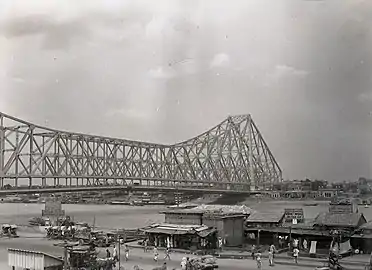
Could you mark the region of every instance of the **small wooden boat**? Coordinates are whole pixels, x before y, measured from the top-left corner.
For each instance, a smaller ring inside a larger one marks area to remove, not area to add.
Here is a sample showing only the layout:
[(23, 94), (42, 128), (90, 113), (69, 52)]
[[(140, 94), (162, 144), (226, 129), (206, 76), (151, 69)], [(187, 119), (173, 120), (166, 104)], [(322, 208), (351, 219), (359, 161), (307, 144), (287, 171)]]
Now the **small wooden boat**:
[(318, 203), (304, 203), (304, 206), (318, 206)]

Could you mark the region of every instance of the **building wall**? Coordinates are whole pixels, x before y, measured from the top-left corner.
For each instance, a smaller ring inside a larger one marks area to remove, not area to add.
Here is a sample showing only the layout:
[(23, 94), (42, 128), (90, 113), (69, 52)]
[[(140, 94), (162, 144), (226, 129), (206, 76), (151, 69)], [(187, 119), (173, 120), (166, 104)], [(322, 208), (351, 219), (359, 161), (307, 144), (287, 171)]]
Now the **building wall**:
[(222, 219), (221, 218), (217, 218), (212, 216), (206, 216), (204, 217), (203, 218), (203, 224), (209, 227), (213, 227), (217, 229), (218, 237), (224, 237), (224, 224)]
[(281, 221), (279, 222), (246, 222), (246, 227), (249, 228), (268, 228), (279, 227), (279, 223), (280, 224), (283, 222)]
[(324, 198), (332, 198), (337, 195), (337, 190), (323, 189), (322, 189), (318, 191), (318, 196)]
[(201, 225), (202, 221), (202, 215), (200, 214), (184, 214), (166, 213), (165, 216), (165, 223), (175, 224), (186, 225)]
[(227, 246), (238, 246), (242, 245), (243, 241), (244, 233), (244, 217), (239, 217), (223, 218), (216, 216), (204, 216), (203, 219), (203, 224), (209, 227), (214, 227), (217, 229), (218, 237), (225, 238)]
[(224, 231), (228, 247), (229, 246), (239, 246), (243, 244), (244, 232), (244, 219), (242, 218), (225, 218), (227, 219), (223, 219), (223, 223)]
[(211, 215), (193, 214), (169, 213), (165, 213), (165, 223), (185, 225), (205, 225), (209, 227), (213, 227), (217, 229), (218, 237), (225, 238), (227, 246), (239, 246), (243, 243), (244, 233), (244, 217), (239, 217), (223, 218), (220, 216)]
[(272, 198), (280, 198), (280, 192), (273, 192), (271, 195)]
[(347, 205), (335, 204), (331, 204), (329, 207), (329, 212), (332, 213), (356, 213), (357, 211), (357, 205), (354, 203)]

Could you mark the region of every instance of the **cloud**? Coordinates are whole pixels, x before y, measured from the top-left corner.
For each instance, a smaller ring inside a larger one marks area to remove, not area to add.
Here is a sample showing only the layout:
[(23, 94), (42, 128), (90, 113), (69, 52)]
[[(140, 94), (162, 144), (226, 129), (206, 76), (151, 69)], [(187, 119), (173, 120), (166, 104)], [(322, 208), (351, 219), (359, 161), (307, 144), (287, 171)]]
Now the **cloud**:
[(365, 92), (358, 95), (357, 99), (359, 100), (357, 101), (364, 102), (371, 102), (372, 100), (372, 91), (368, 91), (370, 92)]
[(230, 65), (230, 59), (229, 55), (223, 53), (219, 53), (214, 56), (210, 64), (210, 67), (226, 67)]
[(13, 80), (15, 83), (23, 83), (26, 81), (22, 78), (20, 78), (14, 77)]
[[(79, 1), (75, 6), (63, 0), (1, 0), (0, 6), (0, 109), (30, 121), (43, 124), (48, 118), (49, 126), (79, 132), (163, 143), (173, 143), (193, 137), (219, 122), (227, 115), (251, 113), (287, 178), (357, 179), (360, 175), (371, 176), (370, 116), (368, 117), (371, 83), (372, 65), (370, 20), (371, 1), (365, 1), (349, 9), (345, 1), (327, 1), (327, 6), (320, 2), (288, 1), (236, 0), (233, 5), (226, 1), (204, 1), (140, 0)], [(320, 8), (323, 12), (311, 12)]]
[(168, 23), (167, 25), (168, 20), (166, 18), (160, 17), (154, 17), (146, 26), (145, 31), (147, 39), (148, 38), (153, 38), (158, 37), (164, 34), (165, 28), (166, 30)]
[(292, 77), (303, 78), (305, 77), (310, 73), (304, 70), (298, 69), (297, 69), (291, 66), (283, 65), (277, 65), (275, 68), (274, 72), (271, 75), (271, 77), (277, 80), (279, 80), (285, 78)]
[(68, 49), (73, 39), (87, 37), (90, 33), (89, 28), (85, 27), (85, 25), (80, 23), (78, 19), (58, 20), (48, 15), (28, 15), (26, 16), (22, 16), (12, 17), (0, 25), (0, 34), (2, 33), (7, 39), (27, 37), (34, 35), (42, 37), (42, 46), (46, 49)]
[(160, 66), (157, 67), (149, 70), (148, 74), (151, 78), (156, 79), (168, 79), (173, 77), (175, 75), (170, 71), (172, 70), (167, 70), (164, 68)]
[(119, 109), (112, 109), (106, 112), (105, 115), (108, 117), (123, 117), (135, 120), (143, 119), (147, 119), (149, 118), (149, 114), (147, 114), (140, 110), (138, 110), (131, 108), (121, 108)]

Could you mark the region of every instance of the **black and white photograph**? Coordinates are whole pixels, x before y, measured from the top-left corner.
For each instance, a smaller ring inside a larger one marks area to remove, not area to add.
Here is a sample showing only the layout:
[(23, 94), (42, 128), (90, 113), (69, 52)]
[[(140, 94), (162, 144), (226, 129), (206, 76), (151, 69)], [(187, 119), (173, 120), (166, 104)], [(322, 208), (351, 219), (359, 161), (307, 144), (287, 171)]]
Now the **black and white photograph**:
[(372, 0), (23, 0), (0, 0), (0, 270), (21, 270), (367, 270), (372, 270)]

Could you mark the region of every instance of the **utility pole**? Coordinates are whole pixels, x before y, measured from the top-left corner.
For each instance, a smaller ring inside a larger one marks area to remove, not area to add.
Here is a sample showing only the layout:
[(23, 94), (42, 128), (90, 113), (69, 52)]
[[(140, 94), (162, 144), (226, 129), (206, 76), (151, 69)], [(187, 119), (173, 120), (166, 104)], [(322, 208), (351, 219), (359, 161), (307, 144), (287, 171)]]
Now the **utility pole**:
[(96, 216), (94, 214), (93, 223), (93, 232), (95, 229)]
[(119, 234), (117, 232), (118, 247), (118, 269), (120, 270), (121, 268), (121, 239)]
[(67, 254), (67, 246), (65, 246), (64, 249), (64, 270), (68, 270)]
[(63, 244), (64, 250), (64, 265), (63, 269), (65, 270), (69, 270), (68, 263), (68, 245), (67, 241), (64, 241), (64, 246)]

